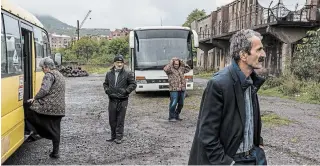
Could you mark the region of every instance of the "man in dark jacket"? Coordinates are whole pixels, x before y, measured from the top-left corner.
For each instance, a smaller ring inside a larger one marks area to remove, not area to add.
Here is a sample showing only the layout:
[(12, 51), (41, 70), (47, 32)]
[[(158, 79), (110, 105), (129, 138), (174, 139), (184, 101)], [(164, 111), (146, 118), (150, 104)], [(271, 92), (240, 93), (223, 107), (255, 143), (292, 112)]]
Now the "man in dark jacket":
[(230, 53), (232, 56), (232, 64), (215, 74), (208, 83), (203, 95), (195, 134), (190, 154), (189, 165), (210, 165), (214, 164), (221, 165), (230, 165), (234, 164), (249, 165), (262, 165), (267, 164), (265, 154), (263, 150), (263, 141), (261, 135), (261, 120), (259, 104), (257, 92), (265, 80), (258, 76), (253, 70), (262, 68), (262, 62), (264, 61), (265, 55), (261, 41), (262, 38), (260, 34), (251, 30), (241, 30), (234, 35), (230, 41)]
[(124, 69), (124, 61), (123, 56), (119, 55), (114, 58), (114, 65), (111, 69), (106, 75), (105, 81), (103, 85), (105, 92), (109, 97), (109, 104), (108, 108), (109, 114), (109, 122), (111, 129), (111, 138), (106, 141), (113, 141), (117, 143), (117, 144), (121, 144), (122, 142), (124, 127), (124, 123), (128, 102), (128, 98), (130, 93), (135, 90), (136, 86), (135, 78), (133, 73), (129, 72)]

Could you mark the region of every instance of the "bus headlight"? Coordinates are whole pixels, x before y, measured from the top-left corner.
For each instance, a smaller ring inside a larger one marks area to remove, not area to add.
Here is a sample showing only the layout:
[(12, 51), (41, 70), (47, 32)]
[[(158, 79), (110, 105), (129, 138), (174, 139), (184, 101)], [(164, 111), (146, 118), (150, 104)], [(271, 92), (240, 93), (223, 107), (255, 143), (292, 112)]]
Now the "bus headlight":
[(136, 83), (139, 84), (147, 84), (146, 78), (143, 76), (136, 76)]
[(193, 82), (193, 76), (185, 76), (186, 82)]
[(193, 79), (186, 79), (186, 82), (193, 82)]

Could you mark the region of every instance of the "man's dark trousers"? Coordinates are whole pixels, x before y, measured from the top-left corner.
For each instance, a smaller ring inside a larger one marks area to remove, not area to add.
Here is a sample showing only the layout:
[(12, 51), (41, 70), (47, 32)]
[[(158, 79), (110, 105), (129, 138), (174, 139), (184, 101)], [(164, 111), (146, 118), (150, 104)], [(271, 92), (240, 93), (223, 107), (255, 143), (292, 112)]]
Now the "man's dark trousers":
[(109, 99), (109, 105), (108, 109), (109, 113), (109, 122), (111, 129), (111, 138), (114, 139), (122, 139), (123, 137), (124, 127), (124, 123), (127, 107), (128, 103), (128, 99), (124, 100), (111, 99), (110, 101)]

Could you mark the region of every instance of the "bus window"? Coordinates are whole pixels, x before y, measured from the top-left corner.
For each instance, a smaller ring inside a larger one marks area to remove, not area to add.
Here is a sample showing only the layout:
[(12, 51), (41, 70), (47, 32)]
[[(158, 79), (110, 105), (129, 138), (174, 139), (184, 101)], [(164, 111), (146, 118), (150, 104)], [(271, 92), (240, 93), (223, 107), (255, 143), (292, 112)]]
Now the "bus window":
[(46, 57), (50, 57), (50, 49), (49, 45), (50, 43), (48, 37), (46, 33), (42, 31), (42, 35), (44, 43), (44, 56)]
[[(2, 25), (1, 27), (1, 74), (7, 74), (7, 57), (6, 50), (5, 35), (4, 30)], [(1, 19), (2, 21), (4, 20), (2, 19)], [(2, 18), (2, 15), (1, 16)], [(3, 26), (3, 23), (2, 24)]]
[(7, 57), (8, 74), (22, 74), (23, 72), (22, 59), (22, 52), (20, 34), (18, 20), (15, 19), (6, 15), (3, 15), (4, 24), (5, 28), (6, 39)]
[(42, 58), (44, 58), (44, 53), (43, 40), (41, 32), (41, 29), (36, 27), (34, 29), (34, 37), (36, 44), (36, 69), (37, 71), (41, 71), (41, 67), (39, 67), (39, 64)]
[(47, 51), (47, 46), (45, 42), (43, 46), (44, 56), (47, 57), (48, 56)]

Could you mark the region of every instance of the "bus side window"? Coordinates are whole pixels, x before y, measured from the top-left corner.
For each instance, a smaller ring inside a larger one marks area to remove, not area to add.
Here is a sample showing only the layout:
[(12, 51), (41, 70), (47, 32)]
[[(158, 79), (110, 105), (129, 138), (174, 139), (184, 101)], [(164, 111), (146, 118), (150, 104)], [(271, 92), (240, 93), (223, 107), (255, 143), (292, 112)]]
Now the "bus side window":
[[(5, 34), (3, 26), (1, 26), (1, 75), (6, 74), (7, 74), (7, 58), (6, 47)], [(2, 25), (4, 25), (3, 23), (3, 19), (1, 19), (2, 21)], [(2, 18), (2, 15), (1, 16)]]
[(3, 15), (4, 24), (5, 28), (6, 39), (7, 57), (8, 74), (22, 74), (23, 72), (22, 53), (21, 42), (21, 38), (19, 27), (18, 20), (13, 18), (6, 15)]
[(37, 71), (41, 71), (41, 67), (39, 67), (39, 64), (42, 59), (43, 58), (44, 58), (43, 44), (43, 40), (41, 32), (41, 29), (36, 27), (34, 29), (34, 37), (36, 45), (36, 69)]
[(50, 57), (50, 43), (48, 37), (46, 33), (42, 31), (42, 35), (44, 43), (43, 47), (44, 46), (43, 50), (44, 48), (44, 56), (46, 57)]

